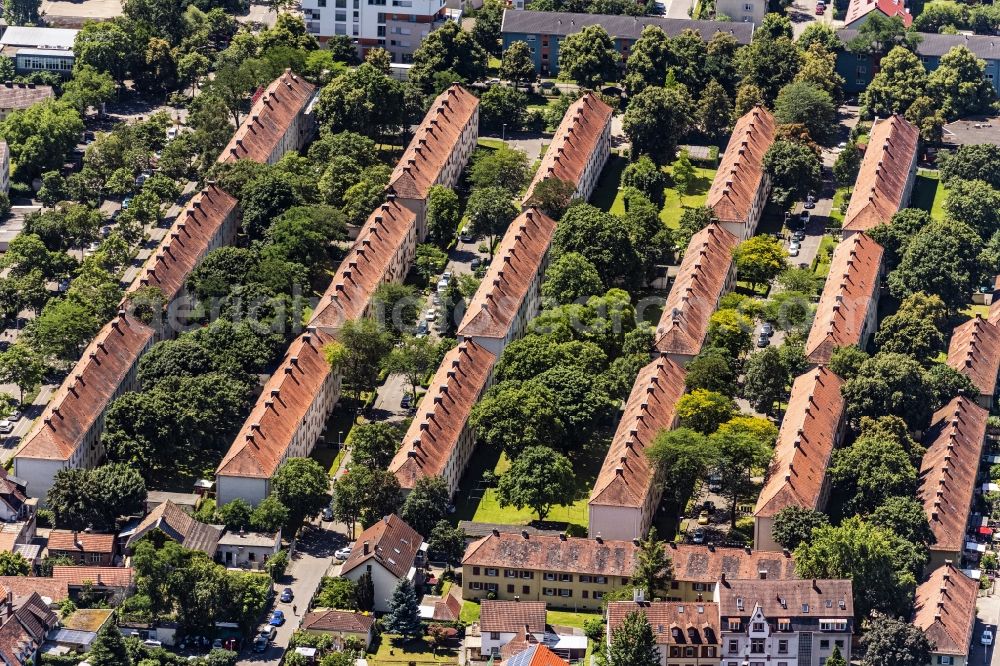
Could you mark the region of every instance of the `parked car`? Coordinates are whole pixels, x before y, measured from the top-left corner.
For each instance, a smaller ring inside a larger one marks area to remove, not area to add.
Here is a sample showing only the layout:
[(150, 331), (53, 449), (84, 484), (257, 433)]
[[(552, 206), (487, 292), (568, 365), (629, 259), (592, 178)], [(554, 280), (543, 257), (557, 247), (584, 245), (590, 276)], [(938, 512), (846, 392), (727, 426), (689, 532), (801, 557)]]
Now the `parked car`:
[(433, 322), (436, 318), (436, 310), (433, 308), (429, 308), (425, 313), (425, 319), (428, 323)]
[(271, 615), (269, 621), (269, 625), (277, 627), (283, 625), (285, 618), (282, 610), (274, 610)]
[(803, 224), (807, 224), (808, 223), (810, 218), (810, 214), (808, 210), (803, 210), (801, 214), (800, 215), (800, 219)]
[(19, 421), (22, 416), (22, 414), (19, 410), (15, 410), (14, 412), (7, 417), (7, 421), (14, 422)]
[(696, 544), (701, 544), (705, 542), (705, 529), (699, 528), (694, 531), (692, 538), (692, 542)]
[(756, 344), (757, 348), (762, 348), (767, 347), (770, 343), (770, 339), (767, 335), (762, 333), (758, 338)]
[(815, 14), (818, 16), (823, 16), (825, 13), (825, 6), (823, 5), (817, 5), (816, 9), (815, 10)]
[(15, 425), (10, 421), (5, 419), (0, 421), (0, 434), (6, 435), (12, 433)]
[(163, 645), (161, 641), (152, 639), (148, 639), (143, 641), (143, 646), (150, 648), (162, 648)]
[(253, 651), (257, 653), (262, 653), (266, 651), (268, 646), (268, 639), (262, 635), (258, 635), (255, 639), (253, 643)]
[(802, 247), (799, 241), (793, 239), (789, 244), (789, 250), (798, 250)]
[(212, 645), (212, 649), (223, 649), (223, 643), (222, 639), (218, 638), (216, 638), (215, 640), (214, 638)]
[(789, 256), (791, 257), (795, 257), (799, 256), (800, 249), (797, 245), (789, 250)]
[(289, 587), (285, 587), (282, 591), (280, 597), (280, 601), (284, 603), (289, 603), (293, 600), (294, 596), (293, 590)]
[(766, 335), (770, 337), (774, 334), (774, 330), (773, 325), (769, 322), (764, 322), (762, 326), (762, 334)]
[(403, 408), (409, 408), (411, 405), (411, 397), (409, 393), (405, 393), (401, 400), (400, 406)]
[(333, 520), (334, 516), (331, 508), (328, 506), (322, 510), (322, 520), (328, 522)]
[(709, 476), (709, 490), (712, 492), (717, 492), (721, 491), (722, 487), (722, 476), (716, 473)]
[(346, 560), (350, 556), (352, 549), (352, 544), (348, 544), (348, 545), (344, 547), (337, 550), (334, 555), (336, 559), (341, 560)]
[(125, 197), (122, 202), (121, 210), (128, 210), (132, 200), (132, 197)]
[(804, 231), (800, 229), (795, 231), (792, 236), (794, 240), (799, 241), (803, 241), (806, 235)]
[(461, 229), (460, 236), (460, 241), (467, 243), (472, 242), (474, 238), (468, 227)]
[(277, 635), (277, 631), (275, 627), (271, 626), (268, 626), (262, 629), (261, 629), (258, 635), (268, 641), (274, 641)]
[(708, 510), (704, 510), (699, 513), (697, 521), (699, 525), (705, 525), (709, 524), (710, 520), (710, 514)]
[(988, 629), (984, 629), (982, 633), (981, 640), (981, 644), (985, 646), (991, 646), (993, 642), (993, 634), (992, 630)]
[(478, 257), (476, 257), (471, 260), (470, 265), (471, 269), (475, 270), (476, 269), (481, 265), (482, 265), (482, 260)]

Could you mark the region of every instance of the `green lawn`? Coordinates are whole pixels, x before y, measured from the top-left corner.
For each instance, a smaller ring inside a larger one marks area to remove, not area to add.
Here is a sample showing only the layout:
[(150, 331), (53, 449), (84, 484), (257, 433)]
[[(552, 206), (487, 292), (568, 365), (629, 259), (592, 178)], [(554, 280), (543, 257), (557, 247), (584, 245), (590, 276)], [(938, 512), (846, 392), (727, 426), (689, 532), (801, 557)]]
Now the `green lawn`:
[(405, 641), (398, 637), (384, 634), (374, 640), (372, 647), (374, 650), (368, 660), (369, 666), (379, 666), (383, 664), (393, 664), (400, 663), (404, 664), (415, 663), (422, 664), (429, 663), (458, 664), (458, 659), (456, 649), (441, 648), (435, 653), (429, 640), (419, 639)]
[(836, 245), (836, 240), (831, 236), (827, 235), (822, 239), (816, 255), (816, 264), (815, 271), (818, 277), (826, 278), (829, 273), (831, 262), (832, 252)]
[(969, 304), (966, 308), (960, 311), (960, 314), (968, 316), (969, 318), (973, 318), (978, 314), (984, 318), (988, 317), (990, 308), (986, 305), (978, 304)]
[(492, 149), (496, 150), (504, 146), (505, 142), (499, 139), (491, 138), (487, 138), (479, 137), (477, 144), (478, 146)]
[[(674, 188), (672, 180), (664, 191), (665, 201), (660, 213), (661, 220), (669, 227), (677, 228), (684, 209), (703, 206), (716, 173), (716, 169), (695, 166), (695, 179), (688, 194), (682, 195)], [(591, 199), (592, 205), (617, 215), (623, 215), (625, 211), (623, 193), (619, 188), (622, 172), (629, 162), (624, 157), (613, 155), (609, 160), (602, 173)], [(664, 170), (669, 179), (671, 168), (664, 166)]]
[(480, 603), (465, 600), (463, 603), (460, 615), (460, 621), (470, 624), (479, 620), (481, 610)]
[(561, 611), (547, 610), (546, 615), (546, 620), (547, 624), (571, 627), (583, 629), (585, 620), (596, 618), (600, 619), (603, 615), (598, 612), (581, 612)]
[(851, 188), (847, 187), (839, 187), (835, 192), (833, 199), (832, 207), (830, 215), (831, 220), (836, 220), (841, 226), (843, 223), (844, 215), (841, 211), (841, 206), (844, 204), (849, 202), (851, 194)]
[[(500, 507), (495, 487), (482, 488), (481, 478), (487, 469), (501, 475), (511, 465), (505, 455), (483, 447), (478, 450), (464, 476), (459, 490), (454, 519), (513, 525), (526, 525), (537, 521), (537, 515), (529, 508)], [(569, 453), (576, 475), (576, 489), (572, 502), (565, 506), (554, 506), (544, 522), (548, 529), (562, 529), (574, 536), (583, 536), (587, 534), (588, 520), (587, 500), (609, 445), (610, 433), (584, 447)]]
[(933, 219), (944, 219), (944, 203), (946, 196), (946, 189), (940, 180), (939, 174), (935, 171), (920, 169), (916, 177), (911, 200), (911, 206), (929, 211)]
[(624, 206), (618, 189), (622, 173), (628, 162), (626, 158), (613, 153), (609, 158), (591, 196), (591, 203), (597, 208), (617, 214), (624, 214)]

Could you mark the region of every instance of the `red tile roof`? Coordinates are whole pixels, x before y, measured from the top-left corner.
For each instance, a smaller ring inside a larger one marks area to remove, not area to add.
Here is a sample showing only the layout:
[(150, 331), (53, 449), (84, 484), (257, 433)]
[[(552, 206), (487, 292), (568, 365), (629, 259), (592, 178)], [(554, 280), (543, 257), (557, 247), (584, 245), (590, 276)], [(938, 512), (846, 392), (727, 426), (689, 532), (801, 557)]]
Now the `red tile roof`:
[(6, 82), (5, 84), (0, 84), (0, 109), (11, 109), (16, 110), (25, 109), (39, 102), (56, 97), (52, 86), (44, 85)]
[(975, 317), (955, 328), (948, 348), (947, 364), (970, 378), (981, 394), (993, 398), (1000, 369), (1000, 329), (977, 313)]
[[(900, 115), (894, 115), (886, 119), (877, 120), (871, 129), (867, 146), (844, 221), (843, 230), (848, 231), (865, 231), (882, 223), (888, 223), (896, 212), (902, 207), (911, 165), (917, 150), (919, 139), (919, 130)], [(851, 4), (852, 9), (860, 1), (854, 0)], [(885, 0), (890, 4), (895, 0)], [(867, 0), (860, 0), (863, 5)]]
[(845, 25), (849, 25), (878, 8), (885, 16), (891, 17), (898, 16), (902, 19), (904, 27), (909, 28), (913, 21), (913, 17), (905, 6), (903, 0), (851, 0), (844, 19)]
[(406, 151), (391, 174), (388, 187), (390, 191), (405, 199), (426, 199), (431, 186), (441, 183), (442, 170), (446, 167), (466, 128), (477, 116), (479, 99), (460, 85), (454, 84), (436, 98), (416, 131)]
[(685, 371), (682, 366), (667, 358), (661, 357), (644, 366), (638, 374), (611, 444), (590, 496), (589, 504), (634, 507), (643, 507), (652, 487), (655, 471), (645, 452), (660, 432), (671, 429), (674, 423), (676, 402), (684, 392)]
[(119, 315), (101, 329), (84, 352), (29, 433), (16, 454), (17, 458), (60, 460), (68, 460), (82, 442), (87, 433), (101, 417), (131, 369), (152, 342), (154, 333), (152, 329), (130, 315)]
[(325, 328), (339, 328), (345, 321), (354, 320), (364, 315), (370, 304), (372, 295), (378, 286), (384, 282), (403, 278), (392, 274), (394, 259), (406, 243), (411, 234), (416, 234), (414, 213), (396, 199), (383, 204), (373, 212), (359, 234), (358, 239), (339, 267), (331, 283), (317, 305), (310, 325)]
[(924, 440), (927, 449), (920, 465), (918, 499), (923, 503), (936, 543), (930, 546), (931, 551), (958, 552), (962, 550), (982, 452), (987, 422), (988, 411), (967, 397), (961, 396), (954, 399), (934, 414)]
[(403, 439), (403, 444), (387, 468), (396, 475), (403, 488), (412, 489), (420, 477), (441, 475), (452, 456), (468, 420), (471, 410), (487, 386), (496, 358), (490, 351), (469, 339), (447, 353), (436, 373)]
[(830, 269), (805, 346), (806, 357), (813, 364), (827, 363), (836, 347), (860, 345), (866, 319), (873, 308), (877, 307), (877, 292), (882, 266), (883, 248), (864, 233), (857, 233), (847, 238), (836, 247), (832, 256)]
[(631, 613), (638, 612), (645, 615), (652, 629), (656, 643), (663, 645), (700, 646), (717, 646), (721, 643), (719, 607), (717, 603), (660, 601), (648, 602), (622, 601), (609, 602), (607, 609), (608, 633), (612, 635)]
[(115, 549), (116, 535), (53, 529), (50, 533), (47, 544), (49, 551), (57, 550), (67, 552), (111, 554)]
[(931, 573), (927, 581), (918, 586), (916, 591), (913, 624), (922, 630), (935, 647), (932, 652), (936, 654), (968, 655), (976, 619), (976, 605), (979, 587), (978, 581), (972, 580), (949, 561)]
[(58, 618), (38, 594), (28, 593), (28, 594), (12, 600), (13, 612), (3, 614), (0, 629), (0, 659), (6, 664), (21, 666), (33, 662), (33, 655), (43, 643), (48, 632), (58, 626)]
[(67, 581), (46, 577), (0, 576), (0, 597), (6, 598), (9, 593), (16, 597), (27, 595), (36, 592), (43, 597), (50, 600), (53, 605), (57, 604), (69, 596)]
[(259, 398), (217, 469), (216, 475), (258, 478), (271, 478), (284, 459), (299, 427), (319, 393), (331, 370), (322, 349), (333, 338), (318, 330), (311, 330), (302, 334), (293, 341), (281, 363), (265, 384)]
[(309, 631), (340, 632), (366, 634), (371, 630), (375, 622), (374, 615), (341, 610), (323, 609), (318, 609), (306, 614), (302, 623), (302, 629)]
[(149, 258), (141, 271), (129, 288), (130, 293), (144, 286), (160, 287), (165, 297), (165, 303), (170, 303), (179, 295), (190, 273), (210, 249), (222, 226), (236, 215), (237, 200), (215, 185), (211, 184), (194, 196), (178, 216), (158, 248)]
[(135, 528), (126, 541), (125, 548), (130, 551), (132, 546), (155, 528), (188, 549), (201, 551), (211, 556), (215, 554), (219, 540), (225, 531), (223, 526), (208, 525), (200, 522), (171, 501), (167, 500), (152, 510)]
[(765, 175), (763, 160), (765, 154), (774, 141), (776, 123), (773, 115), (762, 106), (756, 106), (738, 119), (707, 197), (706, 206), (711, 208), (716, 219), (725, 222), (743, 222), (748, 219)]
[(791, 555), (747, 548), (718, 547), (710, 545), (680, 544), (669, 542), (665, 550), (672, 561), (675, 580), (694, 583), (715, 583), (724, 577), (728, 579), (759, 579), (763, 578), (783, 580), (796, 578), (794, 567), (794, 560)]
[[(536, 643), (529, 646), (522, 651), (514, 654), (503, 662), (504, 666), (568, 666), (568, 662), (559, 657), (550, 649), (543, 644)], [(507, 651), (506, 648), (511, 644), (509, 643), (502, 648), (502, 653)]]
[(52, 578), (69, 586), (81, 586), (88, 583), (101, 587), (124, 588), (130, 588), (134, 581), (134, 573), (132, 568), (125, 567), (74, 566), (68, 565), (55, 565), (53, 569)]
[(531, 198), (535, 185), (547, 178), (554, 177), (571, 183), (579, 188), (581, 178), (594, 152), (598, 149), (601, 138), (613, 115), (613, 110), (594, 93), (588, 93), (569, 106), (546, 151), (522, 202), (526, 203)]
[[(398, 516), (393, 514), (378, 521), (359, 535), (348, 558), (341, 567), (341, 576), (371, 560), (378, 562), (394, 576), (398, 579), (405, 577), (414, 563), (424, 538)], [(368, 552), (364, 553), (367, 546)]]
[(479, 566), (541, 570), (559, 573), (595, 574), (626, 577), (632, 574), (637, 547), (632, 541), (620, 541), (572, 537), (518, 534), (497, 531), (469, 545), (463, 559), (463, 566)]
[(491, 632), (514, 633), (525, 627), (529, 633), (544, 633), (546, 624), (546, 603), (541, 601), (521, 601), (483, 600), (481, 604), (480, 617), (479, 621), (482, 631)]
[(266, 164), (301, 112), (305, 110), (316, 90), (315, 86), (287, 70), (272, 82), (256, 102), (219, 157), (218, 162), (229, 162), (243, 158)]
[(656, 349), (661, 353), (694, 356), (700, 352), (708, 331), (709, 320), (722, 296), (733, 264), (732, 252), (739, 242), (738, 238), (714, 222), (692, 236), (665, 304), (656, 332)]
[(844, 411), (844, 400), (841, 394), (842, 380), (829, 370), (821, 366), (799, 376), (794, 382), (764, 486), (758, 498), (754, 513), (755, 517), (772, 517), (784, 508), (791, 505), (819, 510), (826, 474)]
[(488, 271), (472, 299), (458, 329), (458, 335), (465, 338), (474, 337), (505, 338), (525, 299), (532, 284), (538, 276), (549, 249), (556, 225), (555, 221), (537, 209), (531, 208), (523, 213), (509, 226), (500, 243)]

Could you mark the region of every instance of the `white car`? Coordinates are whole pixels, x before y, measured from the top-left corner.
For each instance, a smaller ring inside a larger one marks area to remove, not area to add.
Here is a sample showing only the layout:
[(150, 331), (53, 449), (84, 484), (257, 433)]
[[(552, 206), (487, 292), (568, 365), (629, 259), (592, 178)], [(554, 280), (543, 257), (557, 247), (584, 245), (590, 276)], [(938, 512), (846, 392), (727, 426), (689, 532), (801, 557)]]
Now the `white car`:
[(993, 634), (992, 630), (988, 629), (984, 629), (981, 636), (981, 644), (985, 646), (991, 646), (993, 642)]
[(335, 551), (334, 555), (336, 559), (341, 560), (346, 560), (350, 556), (352, 549), (352, 545), (348, 545)]
[(12, 433), (15, 425), (10, 421), (5, 419), (0, 421), (0, 434), (6, 435)]
[(433, 323), (437, 316), (435, 308), (429, 308), (425, 314), (425, 318), (428, 323)]

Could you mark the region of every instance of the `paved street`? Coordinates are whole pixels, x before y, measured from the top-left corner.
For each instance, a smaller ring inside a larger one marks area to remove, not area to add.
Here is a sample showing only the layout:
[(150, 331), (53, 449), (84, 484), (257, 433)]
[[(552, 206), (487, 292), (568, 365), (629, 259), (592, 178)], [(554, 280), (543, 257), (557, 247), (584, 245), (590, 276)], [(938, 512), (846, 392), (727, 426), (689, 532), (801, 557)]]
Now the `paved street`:
[(995, 590), (992, 596), (980, 597), (977, 606), (977, 620), (973, 632), (973, 638), (968, 663), (972, 666), (978, 666), (982, 664), (990, 664), (990, 666), (1000, 666), (1000, 657), (997, 653), (996, 645), (988, 647), (982, 645), (980, 641), (983, 629), (988, 628), (992, 629), (995, 636), (1000, 618), (1000, 595)]
[[(308, 526), (303, 528), (305, 535), (297, 542), (297, 550), (283, 580), (275, 584), (275, 602), (273, 608), (284, 611), (286, 621), (278, 630), (274, 643), (263, 653), (252, 653), (252, 645), (246, 645), (238, 665), (275, 666), (279, 664), (292, 635), (299, 626), (310, 600), (318, 589), (321, 579), (327, 572), (333, 562), (333, 553), (339, 545), (346, 542), (346, 536), (328, 529)], [(283, 587), (292, 587), (294, 598), (292, 603), (282, 603), (277, 600)], [(297, 610), (297, 615), (293, 610), (293, 605)]]
[(835, 21), (833, 18), (833, 2), (828, 2), (826, 13), (820, 17), (815, 14), (817, 0), (794, 0), (791, 6), (788, 8), (787, 13), (792, 23), (793, 33), (796, 38), (801, 34), (810, 23), (815, 22), (821, 22), (836, 28), (842, 27), (842, 21)]

